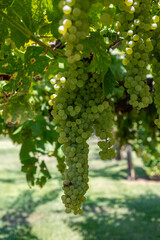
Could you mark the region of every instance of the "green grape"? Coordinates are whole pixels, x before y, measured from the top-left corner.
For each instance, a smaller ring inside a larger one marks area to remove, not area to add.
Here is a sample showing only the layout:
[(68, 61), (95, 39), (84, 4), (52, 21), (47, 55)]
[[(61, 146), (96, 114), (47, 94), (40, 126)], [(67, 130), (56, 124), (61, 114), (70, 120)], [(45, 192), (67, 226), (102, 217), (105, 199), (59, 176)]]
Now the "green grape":
[[(152, 38), (155, 42), (156, 43), (154, 47), (154, 51), (152, 53), (152, 68), (154, 75), (154, 102), (157, 109), (157, 114), (158, 116), (156, 120), (155, 119), (155, 123), (159, 129), (160, 127), (160, 102), (159, 98), (160, 84), (160, 73), (159, 69), (160, 67), (159, 52), (159, 39), (160, 33), (159, 35), (160, 28), (159, 24), (157, 28), (153, 33)], [(153, 21), (155, 21), (155, 17), (154, 19), (152, 18)]]
[[(61, 200), (65, 203), (67, 213), (74, 212), (74, 214), (82, 214), (81, 204), (85, 201), (84, 195), (88, 188), (88, 145), (86, 141), (90, 137), (93, 132), (93, 125), (96, 131), (97, 126), (101, 126), (100, 135), (101, 139), (107, 139), (108, 147), (103, 150), (105, 157), (110, 158), (115, 157), (115, 152), (109, 148), (112, 146), (111, 141), (113, 142), (111, 134), (110, 134), (112, 126), (112, 119), (113, 119), (110, 106), (109, 106), (108, 102), (101, 100), (102, 91), (103, 92), (100, 79), (101, 79), (101, 74), (96, 74), (91, 76), (87, 73), (82, 62), (76, 62), (78, 73), (80, 69), (83, 68), (83, 81), (87, 83), (81, 88), (77, 86), (74, 91), (70, 88), (70, 84), (66, 81), (63, 88), (60, 88), (59, 92), (57, 96), (54, 100), (54, 109), (53, 113), (54, 119), (61, 126), (57, 129), (60, 135), (58, 141), (63, 144), (62, 148), (65, 155), (66, 168), (64, 172), (64, 194)], [(59, 102), (62, 96), (65, 97), (65, 101), (68, 106), (66, 111), (64, 110), (63, 105)], [(94, 88), (91, 87), (96, 81), (98, 87)], [(63, 129), (63, 125), (67, 126), (67, 134)], [(98, 111), (101, 113), (101, 118), (99, 114), (98, 118), (93, 114), (98, 114)], [(67, 116), (65, 123), (62, 117), (66, 114)], [(68, 93), (71, 96), (68, 99)], [(70, 71), (68, 75), (71, 75)], [(57, 113), (59, 117), (57, 119)], [(103, 159), (104, 157), (100, 155)]]
[[(51, 95), (50, 103), (53, 107), (52, 113), (53, 117), (53, 123), (57, 125), (56, 130), (59, 135), (58, 142), (62, 144), (62, 148), (64, 155), (64, 160), (65, 168), (63, 172), (63, 185), (64, 195), (62, 196), (62, 200), (66, 208), (66, 213), (83, 214), (82, 205), (86, 200), (84, 196), (88, 188), (88, 167), (89, 169), (88, 160), (89, 147), (87, 143), (88, 138), (95, 132), (98, 137), (102, 140), (100, 155), (102, 159), (106, 159), (115, 158), (115, 152), (112, 147), (114, 144), (114, 140), (111, 133), (112, 131), (113, 116), (109, 103), (102, 98), (103, 93), (102, 84), (102, 76), (97, 69), (94, 73), (88, 72), (90, 61), (90, 52), (84, 52), (84, 47), (82, 41), (84, 39), (88, 36), (89, 31), (89, 27), (87, 18), (87, 14), (93, 1), (69, 0), (64, 1), (60, 2), (59, 6), (64, 14), (62, 21), (60, 23), (59, 31), (62, 35), (62, 41), (66, 43), (65, 52), (68, 62), (68, 71), (65, 73), (58, 73), (51, 82), (54, 86), (56, 93)], [(129, 56), (132, 55), (132, 50), (135, 41), (131, 40), (128, 49)], [(131, 57), (127, 57), (127, 61), (131, 61)], [(121, 7), (125, 7), (125, 4), (121, 4)], [(125, 31), (123, 35), (127, 35), (127, 31)], [(108, 20), (109, 23), (109, 16), (107, 16)], [(143, 98), (144, 102), (147, 100)]]
[[(125, 3), (118, 4), (119, 10), (124, 11), (121, 15), (119, 19), (121, 25), (119, 29), (121, 36), (125, 38), (125, 41), (122, 41), (123, 47), (126, 53), (126, 57), (124, 58), (122, 62), (126, 67), (127, 72), (125, 80), (125, 86), (128, 90), (127, 91), (131, 96), (135, 96), (130, 98), (130, 104), (139, 109), (143, 107), (147, 107), (152, 101), (151, 95), (146, 82), (146, 76), (148, 73), (147, 67), (149, 63), (149, 53), (153, 51), (153, 45), (151, 39), (151, 34), (150, 29), (156, 25), (156, 21), (158, 21), (158, 18), (154, 17), (152, 20), (150, 11), (151, 7), (151, 1), (142, 0), (134, 2), (135, 1), (126, 0)], [(127, 35), (123, 34), (127, 32)], [(154, 23), (150, 22), (153, 20)], [(129, 18), (128, 13), (130, 16)], [(135, 13), (135, 15), (132, 14)]]

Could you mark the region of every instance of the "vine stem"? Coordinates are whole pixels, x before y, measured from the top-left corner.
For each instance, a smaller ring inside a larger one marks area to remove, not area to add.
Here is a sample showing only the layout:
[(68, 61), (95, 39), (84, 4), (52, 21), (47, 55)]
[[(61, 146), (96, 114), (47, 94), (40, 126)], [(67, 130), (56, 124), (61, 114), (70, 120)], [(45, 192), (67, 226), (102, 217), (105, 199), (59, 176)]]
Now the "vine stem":
[(51, 54), (55, 57), (57, 55), (62, 55), (61, 53), (56, 50), (54, 50), (49, 46), (44, 43), (45, 42), (40, 41), (40, 39), (33, 35), (31, 31), (24, 27), (9, 16), (7, 14), (0, 10), (0, 15), (1, 15), (11, 24), (19, 31), (27, 38), (33, 41), (41, 46), (43, 46), (46, 50), (46, 52), (51, 52)]

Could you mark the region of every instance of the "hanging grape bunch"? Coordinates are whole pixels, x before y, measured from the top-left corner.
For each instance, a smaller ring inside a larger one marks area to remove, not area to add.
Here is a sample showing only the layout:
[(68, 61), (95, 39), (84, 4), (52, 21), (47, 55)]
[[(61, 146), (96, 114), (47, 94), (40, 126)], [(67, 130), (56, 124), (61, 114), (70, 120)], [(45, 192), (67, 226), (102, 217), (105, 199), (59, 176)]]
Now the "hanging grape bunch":
[(74, 214), (83, 214), (82, 203), (86, 200), (84, 196), (88, 188), (88, 155), (89, 149), (87, 141), (94, 131), (97, 136), (101, 139), (98, 144), (102, 150), (101, 150), (100, 155), (102, 159), (111, 158), (115, 158), (115, 151), (111, 148), (114, 143), (114, 140), (111, 133), (113, 117), (109, 103), (102, 98), (102, 79), (101, 74), (98, 70), (94, 73), (90, 73), (86, 70), (90, 63), (90, 52), (86, 53), (83, 52), (83, 44), (80, 42), (89, 35), (89, 28), (87, 18), (87, 13), (90, 7), (90, 1), (71, 0), (61, 1), (59, 5), (64, 14), (59, 27), (59, 33), (62, 34), (62, 42), (66, 42), (65, 54), (68, 60), (68, 71), (64, 73), (59, 72), (51, 81), (57, 94), (51, 95), (50, 105), (53, 105), (53, 109), (52, 114), (54, 118), (54, 124), (58, 125), (56, 130), (59, 134), (59, 143), (63, 144), (62, 149), (65, 155), (66, 168), (63, 174), (63, 179), (64, 183), (63, 187), (64, 193), (62, 200), (65, 205), (67, 213), (74, 212)]

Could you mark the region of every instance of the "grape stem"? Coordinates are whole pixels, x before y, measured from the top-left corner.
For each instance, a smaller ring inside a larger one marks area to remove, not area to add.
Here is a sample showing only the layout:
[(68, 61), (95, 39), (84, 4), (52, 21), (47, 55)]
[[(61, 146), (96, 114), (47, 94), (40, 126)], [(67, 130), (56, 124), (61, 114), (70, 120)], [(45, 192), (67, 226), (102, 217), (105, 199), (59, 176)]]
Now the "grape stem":
[(122, 42), (122, 41), (123, 40), (119, 39), (115, 41), (108, 47), (108, 51), (111, 47), (112, 50), (120, 46), (121, 46)]

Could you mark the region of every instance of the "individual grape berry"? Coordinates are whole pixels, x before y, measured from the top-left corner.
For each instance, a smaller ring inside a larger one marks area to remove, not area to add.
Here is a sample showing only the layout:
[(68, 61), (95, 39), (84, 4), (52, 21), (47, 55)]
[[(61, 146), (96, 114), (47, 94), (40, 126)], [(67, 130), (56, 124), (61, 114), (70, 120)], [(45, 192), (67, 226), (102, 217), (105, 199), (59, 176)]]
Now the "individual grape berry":
[(60, 26), (58, 29), (58, 30), (60, 34), (64, 34), (68, 31), (67, 30), (64, 26)]
[(64, 29), (65, 28), (70, 28), (72, 25), (72, 21), (69, 19), (65, 19), (63, 22)]
[(69, 15), (71, 13), (72, 9), (70, 6), (66, 5), (63, 7), (63, 10), (64, 14)]

